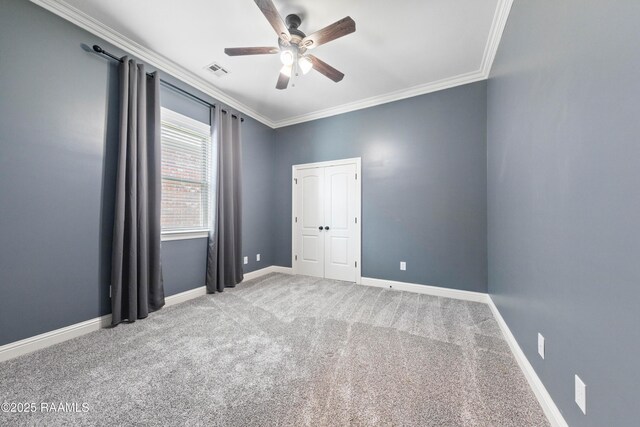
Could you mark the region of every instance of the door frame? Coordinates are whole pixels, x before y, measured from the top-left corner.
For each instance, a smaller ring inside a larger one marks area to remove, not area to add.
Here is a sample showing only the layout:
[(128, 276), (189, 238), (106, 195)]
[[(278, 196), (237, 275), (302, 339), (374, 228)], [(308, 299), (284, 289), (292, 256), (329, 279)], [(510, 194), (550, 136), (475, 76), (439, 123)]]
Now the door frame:
[(317, 168), (323, 168), (329, 166), (335, 166), (356, 164), (356, 204), (357, 220), (355, 232), (356, 244), (356, 279), (355, 283), (361, 284), (361, 246), (362, 214), (361, 204), (362, 198), (362, 188), (361, 157), (342, 159), (320, 162), (292, 165), (291, 189), (292, 193), (291, 218), (291, 262), (293, 274), (298, 274), (297, 267), (297, 262), (295, 259), (296, 247), (295, 230), (295, 208), (296, 204), (295, 177), (298, 170)]

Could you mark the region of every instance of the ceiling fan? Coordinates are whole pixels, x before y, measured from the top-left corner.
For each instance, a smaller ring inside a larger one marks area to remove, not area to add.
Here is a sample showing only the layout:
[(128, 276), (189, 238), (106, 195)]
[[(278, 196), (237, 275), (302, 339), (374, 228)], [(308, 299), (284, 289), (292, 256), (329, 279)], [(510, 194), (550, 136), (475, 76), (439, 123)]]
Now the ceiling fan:
[(355, 32), (355, 23), (352, 18), (346, 17), (308, 36), (298, 29), (302, 19), (297, 15), (293, 14), (286, 16), (286, 22), (282, 19), (271, 0), (254, 0), (278, 35), (278, 47), (250, 47), (226, 48), (225, 53), (230, 56), (273, 54), (279, 54), (283, 65), (276, 86), (279, 90), (286, 89), (293, 74), (297, 75), (298, 69), (304, 74), (308, 73), (312, 68), (337, 83), (343, 79), (344, 74), (306, 51), (336, 39)]

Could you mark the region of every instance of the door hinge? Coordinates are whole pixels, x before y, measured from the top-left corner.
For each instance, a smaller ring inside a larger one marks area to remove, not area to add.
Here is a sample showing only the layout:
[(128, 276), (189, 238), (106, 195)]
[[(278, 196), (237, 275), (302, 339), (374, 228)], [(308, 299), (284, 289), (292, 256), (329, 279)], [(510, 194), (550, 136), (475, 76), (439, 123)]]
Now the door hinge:
[(294, 179), (295, 184), (299, 183), (298, 182), (297, 178), (294, 178)]
[(299, 222), (298, 221), (297, 217), (295, 217), (295, 223)]
[(112, 286), (110, 286), (109, 289), (109, 298), (112, 298)]
[(358, 176), (357, 172), (356, 174), (355, 172), (355, 178), (357, 181)]
[(296, 254), (295, 257), (296, 262), (298, 258)]
[(355, 263), (355, 267), (357, 268), (357, 260)]
[(358, 219), (359, 218), (355, 217), (355, 223), (358, 223)]

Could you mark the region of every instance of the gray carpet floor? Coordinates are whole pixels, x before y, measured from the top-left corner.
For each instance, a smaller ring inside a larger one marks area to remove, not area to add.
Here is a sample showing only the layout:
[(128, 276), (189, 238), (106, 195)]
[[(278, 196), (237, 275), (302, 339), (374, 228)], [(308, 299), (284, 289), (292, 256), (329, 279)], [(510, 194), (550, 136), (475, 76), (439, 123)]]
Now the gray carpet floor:
[(87, 404), (87, 412), (14, 414), (0, 412), (0, 425), (163, 425), (259, 426), (280, 425), (303, 426), (383, 425), (430, 426), (548, 426), (543, 413), (511, 353), (487, 305), (305, 277), (273, 274), (240, 284), (219, 294), (205, 296), (155, 312), (148, 319), (92, 333), (0, 364), (0, 402), (74, 402)]

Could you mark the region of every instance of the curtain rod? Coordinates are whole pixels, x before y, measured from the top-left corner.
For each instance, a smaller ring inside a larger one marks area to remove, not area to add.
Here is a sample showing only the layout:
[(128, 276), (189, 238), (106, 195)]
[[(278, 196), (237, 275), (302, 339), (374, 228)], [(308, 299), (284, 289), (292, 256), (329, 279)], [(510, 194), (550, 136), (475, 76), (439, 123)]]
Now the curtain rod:
[[(163, 79), (160, 79), (160, 83), (167, 87), (176, 91), (183, 95), (193, 99), (203, 104), (212, 108), (216, 108), (216, 105), (204, 100), (197, 96), (192, 94), (177, 86)], [(98, 45), (93, 45), (93, 49), (96, 53), (104, 55), (108, 57), (121, 63), (123, 62), (123, 59), (116, 56), (106, 51)], [(150, 73), (145, 73), (150, 77), (154, 77), (154, 74)], [(225, 109), (221, 109), (222, 113), (226, 114), (228, 113)], [(234, 118), (239, 118), (236, 114), (230, 114)], [(244, 118), (240, 118), (241, 122), (244, 122)]]

